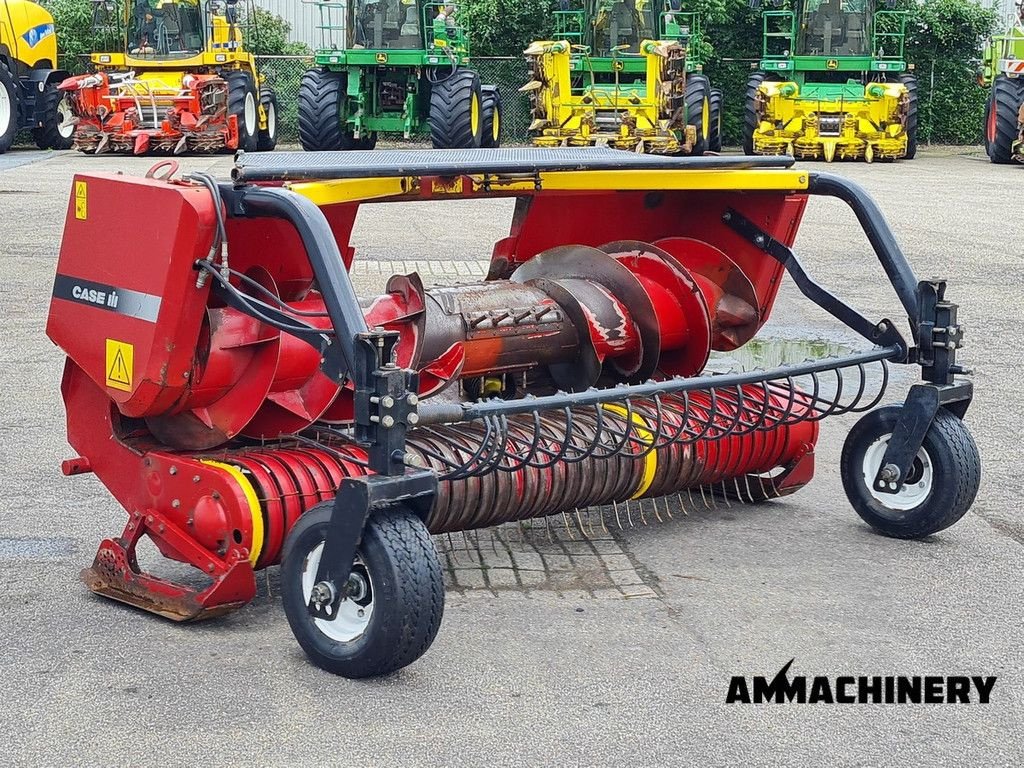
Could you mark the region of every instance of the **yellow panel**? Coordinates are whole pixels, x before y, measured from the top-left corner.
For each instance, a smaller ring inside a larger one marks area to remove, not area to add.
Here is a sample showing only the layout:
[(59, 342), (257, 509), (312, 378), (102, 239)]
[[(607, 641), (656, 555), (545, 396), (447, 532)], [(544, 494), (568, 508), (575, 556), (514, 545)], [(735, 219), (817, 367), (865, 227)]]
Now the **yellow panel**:
[(403, 195), (418, 187), (418, 180), (410, 177), (400, 177), (398, 178), (372, 178), (344, 179), (331, 181), (295, 183), (288, 185), (291, 190), (307, 198), (319, 206)]
[(540, 173), (543, 190), (577, 190), (600, 189), (629, 190), (659, 190), (790, 191), (807, 189), (809, 176), (806, 171), (780, 169), (752, 170), (654, 170), (580, 171)]

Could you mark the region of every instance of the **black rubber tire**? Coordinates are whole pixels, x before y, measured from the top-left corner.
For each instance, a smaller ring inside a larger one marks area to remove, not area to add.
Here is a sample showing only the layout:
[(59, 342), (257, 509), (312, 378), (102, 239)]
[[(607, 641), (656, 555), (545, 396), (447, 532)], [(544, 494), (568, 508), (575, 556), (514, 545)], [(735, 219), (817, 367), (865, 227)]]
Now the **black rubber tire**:
[(743, 145), (744, 155), (754, 155), (753, 136), (760, 122), (756, 107), (756, 100), (759, 87), (765, 80), (765, 73), (759, 71), (752, 74), (747, 82), (745, 97), (743, 135)]
[[(432, 85), (428, 120), (433, 148), (480, 148), (483, 124), (482, 94), (479, 75), (470, 69), (459, 69), (447, 78)], [(472, 125), (473, 103), (475, 99), (476, 105), (476, 125)]]
[(482, 97), (482, 117), (481, 146), (487, 148), (498, 148), (501, 144), (501, 133), (503, 125), (500, 91), (497, 86), (485, 85), (481, 87)]
[(709, 97), (710, 119), (710, 130), (708, 138), (708, 150), (712, 152), (721, 152), (722, 146), (721, 126), (722, 120), (723, 94), (721, 90), (716, 88), (712, 88)]
[(270, 87), (265, 85), (260, 88), (260, 103), (266, 113), (268, 121), (267, 131), (260, 128), (257, 139), (257, 151), (272, 151), (276, 148), (278, 135), (278, 104), (275, 91)]
[(349, 150), (357, 148), (356, 143), (344, 123), (347, 76), (343, 73), (320, 70), (309, 70), (302, 77), (298, 100), (298, 119), (300, 143), (306, 151), (326, 151)]
[(0, 58), (0, 89), (4, 89), (9, 100), (10, 107), (9, 112), (10, 116), (7, 125), (0, 125), (0, 154), (5, 153), (12, 146), (21, 122), (20, 117), (20, 89), (13, 75), (4, 61)]
[(39, 125), (32, 129), (32, 135), (38, 149), (69, 150), (74, 144), (74, 128), (66, 136), (62, 134), (60, 129), (65, 119), (59, 110), (63, 101), (70, 98), (69, 94), (58, 90), (57, 83), (49, 83), (37, 98), (36, 103), (36, 120)]
[(362, 635), (348, 642), (337, 641), (322, 632), (309, 612), (302, 591), (302, 575), (307, 557), (325, 538), (335, 502), (329, 501), (315, 506), (302, 516), (288, 536), (284, 545), (281, 569), (282, 598), (288, 622), (298, 642), (313, 663), (326, 671), (349, 678), (363, 678), (387, 675), (414, 662), (430, 647), (440, 627), (444, 608), (444, 587), (440, 561), (430, 536), (422, 521), (404, 508), (392, 508), (373, 513), (365, 528), (358, 552), (369, 574), (373, 597), (373, 612)]
[(986, 129), (988, 144), (988, 154), (991, 161), (997, 164), (1008, 164), (1014, 162), (1012, 154), (1012, 146), (1019, 136), (1018, 112), (1024, 97), (1024, 86), (1020, 79), (1011, 79), (1001, 74), (994, 79), (992, 87), (992, 107)]
[(708, 137), (704, 131), (703, 121), (705, 107), (710, 111), (710, 83), (704, 75), (687, 75), (684, 97), (687, 124), (696, 128), (696, 141), (689, 154), (693, 156), (702, 155), (708, 148)]
[(356, 148), (362, 150), (373, 150), (377, 144), (378, 134), (375, 132), (369, 132), (358, 140)]
[[(237, 117), (238, 123), (239, 143), (238, 150), (249, 152), (256, 151), (258, 146), (258, 114), (255, 109), (259, 98), (252, 76), (248, 72), (234, 71), (226, 74), (225, 79), (228, 85), (228, 114)], [(253, 112), (256, 116), (251, 125), (246, 118), (247, 104), (252, 99)]]
[(907, 150), (902, 159), (911, 160), (916, 156), (918, 123), (918, 85), (916, 75), (905, 73), (899, 76), (899, 81), (907, 88), (909, 100), (906, 129), (908, 137)]
[(843, 447), (840, 470), (844, 489), (850, 502), (860, 517), (879, 533), (891, 537), (905, 539), (920, 539), (950, 527), (963, 517), (972, 504), (980, 485), (981, 475), (981, 459), (976, 445), (964, 422), (948, 410), (940, 409), (927, 433), (922, 447), (932, 465), (932, 486), (924, 500), (914, 507), (903, 511), (887, 506), (872, 495), (869, 485), (875, 478), (865, 479), (863, 461), (869, 447), (880, 438), (891, 435), (903, 405), (894, 405), (875, 410), (862, 417), (849, 433)]

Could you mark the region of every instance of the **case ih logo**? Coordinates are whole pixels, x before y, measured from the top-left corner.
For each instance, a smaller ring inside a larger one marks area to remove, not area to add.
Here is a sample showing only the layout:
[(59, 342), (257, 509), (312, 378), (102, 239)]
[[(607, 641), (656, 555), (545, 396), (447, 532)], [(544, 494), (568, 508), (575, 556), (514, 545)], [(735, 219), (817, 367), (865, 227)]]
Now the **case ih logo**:
[(751, 679), (741, 676), (732, 677), (726, 699), (727, 704), (815, 703), (830, 704), (988, 704), (997, 676), (840, 676), (833, 678), (825, 676), (806, 677), (802, 675), (789, 678), (788, 673), (795, 659), (791, 659), (772, 679), (756, 676)]

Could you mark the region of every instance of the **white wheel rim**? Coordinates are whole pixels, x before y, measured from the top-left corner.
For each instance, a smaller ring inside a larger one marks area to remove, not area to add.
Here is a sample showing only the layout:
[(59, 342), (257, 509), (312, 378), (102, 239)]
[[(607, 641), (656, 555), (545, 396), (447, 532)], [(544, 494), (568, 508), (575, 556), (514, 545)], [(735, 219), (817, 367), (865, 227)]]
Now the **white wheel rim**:
[(58, 102), (57, 111), (60, 121), (58, 127), (58, 131), (62, 138), (68, 139), (72, 137), (75, 131), (75, 125), (72, 121), (73, 115), (73, 111), (70, 102), (70, 97), (66, 95)]
[[(361, 558), (357, 555), (353, 571), (365, 575), (369, 582), (369, 601), (364, 605), (360, 605), (355, 599), (343, 598), (339, 603), (336, 616), (332, 619), (314, 619), (314, 624), (320, 632), (330, 639), (339, 642), (352, 642), (363, 635), (372, 617), (374, 601), (372, 580)], [(316, 577), (324, 544), (320, 542), (306, 557), (302, 573), (302, 592), (304, 604), (308, 605), (316, 581)]]
[(273, 102), (268, 102), (265, 108), (267, 119), (267, 130), (268, 136), (272, 138), (276, 137), (276, 107)]
[(5, 135), (10, 126), (10, 122), (12, 118), (12, 113), (11, 98), (7, 89), (4, 85), (0, 84), (0, 136)]
[(933, 487), (934, 477), (933, 465), (927, 452), (923, 447), (919, 450), (908, 479), (909, 480), (898, 493), (884, 493), (875, 488), (875, 479), (880, 469), (891, 435), (887, 434), (875, 440), (868, 448), (864, 455), (862, 466), (864, 482), (872, 498), (889, 509), (907, 511), (916, 508), (926, 501)]
[(247, 135), (253, 135), (255, 132), (254, 127), (257, 123), (257, 110), (255, 98), (250, 91), (246, 96), (244, 110), (245, 127)]

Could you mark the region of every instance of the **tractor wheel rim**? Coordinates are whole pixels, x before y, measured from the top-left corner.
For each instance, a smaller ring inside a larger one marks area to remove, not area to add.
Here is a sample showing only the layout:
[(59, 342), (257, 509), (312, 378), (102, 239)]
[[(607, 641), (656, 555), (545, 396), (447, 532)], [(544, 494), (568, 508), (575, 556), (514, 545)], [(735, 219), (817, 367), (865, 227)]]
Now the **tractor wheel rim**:
[(898, 493), (884, 493), (875, 489), (875, 479), (880, 469), (891, 435), (887, 434), (876, 439), (865, 452), (862, 464), (862, 470), (865, 485), (873, 499), (888, 509), (900, 511), (906, 511), (914, 509), (926, 501), (932, 490), (934, 482), (934, 470), (932, 462), (926, 450), (922, 447), (915, 458), (903, 487)]
[(997, 116), (994, 106), (989, 110), (988, 123), (986, 129), (989, 142), (994, 142), (996, 138)]
[(257, 114), (256, 101), (254, 96), (251, 92), (246, 95), (244, 107), (244, 117), (246, 134), (252, 136), (255, 132), (254, 128), (257, 122)]
[(276, 107), (273, 102), (268, 102), (265, 108), (267, 120), (267, 133), (269, 137), (274, 138), (276, 137)]
[(480, 106), (478, 97), (475, 93), (471, 95), (470, 116), (470, 123), (471, 133), (475, 136), (477, 136), (479, 131), (480, 117)]
[(500, 134), (500, 113), (496, 105), (493, 110), (492, 129), (492, 138), (495, 143), (498, 141)]
[(6, 87), (0, 83), (0, 136), (5, 135), (10, 126), (10, 122), (12, 118), (11, 97)]
[[(314, 618), (314, 623), (318, 630), (330, 639), (339, 642), (351, 642), (361, 637), (365, 632), (372, 618), (374, 604), (372, 580), (362, 558), (357, 555), (352, 572), (355, 581), (361, 588), (351, 597), (342, 598), (338, 605), (337, 612), (333, 619)], [(301, 577), (303, 600), (308, 605), (315, 583), (324, 545), (322, 541), (306, 556)]]
[(75, 124), (72, 122), (73, 114), (69, 95), (65, 95), (58, 104), (57, 109), (57, 113), (60, 120), (57, 130), (61, 137), (65, 139), (71, 138), (75, 131)]
[(705, 98), (703, 101), (702, 112), (702, 138), (706, 139), (709, 137), (710, 123), (710, 104), (709, 99)]

